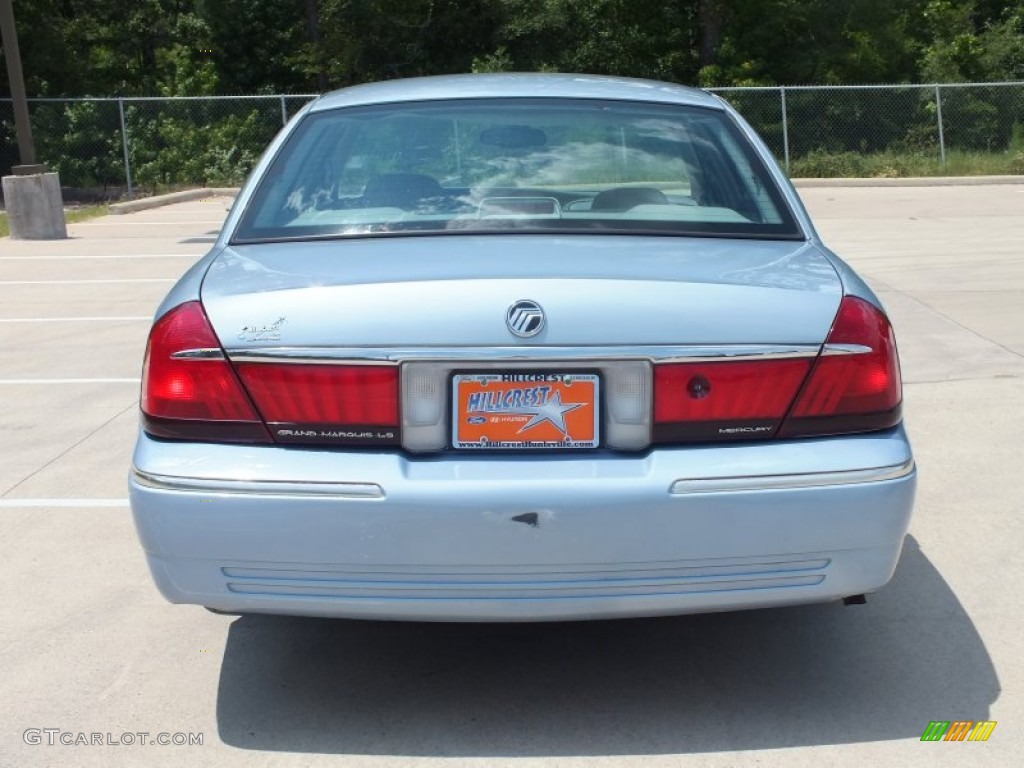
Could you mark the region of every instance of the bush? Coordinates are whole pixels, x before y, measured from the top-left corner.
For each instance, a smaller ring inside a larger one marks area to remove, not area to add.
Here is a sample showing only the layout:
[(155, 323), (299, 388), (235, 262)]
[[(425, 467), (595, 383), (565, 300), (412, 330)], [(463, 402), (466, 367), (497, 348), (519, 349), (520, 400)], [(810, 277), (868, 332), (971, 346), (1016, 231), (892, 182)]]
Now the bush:
[(156, 188), (180, 185), (237, 185), (243, 181), (280, 127), (280, 108), (274, 101), (262, 102), (242, 101), (216, 101), (139, 102), (128, 107), (126, 112), (132, 168), (136, 183), (141, 187)]
[(829, 153), (822, 150), (817, 150), (791, 162), (790, 175), (795, 178), (833, 178), (850, 177), (873, 178), (896, 178), (920, 176), (956, 176), (1024, 174), (1024, 150), (1016, 152), (968, 152), (957, 150), (948, 150), (944, 166), (937, 154), (891, 151), (868, 154), (842, 153)]
[(40, 102), (32, 105), (31, 118), (38, 160), (60, 174), (61, 185), (82, 188), (123, 184), (125, 176), (119, 121), (116, 102), (96, 101), (68, 101), (64, 102)]
[(790, 176), (798, 178), (833, 178), (856, 177), (864, 175), (864, 167), (863, 156), (852, 152), (845, 152), (831, 153), (824, 150), (814, 150), (801, 157), (790, 160)]

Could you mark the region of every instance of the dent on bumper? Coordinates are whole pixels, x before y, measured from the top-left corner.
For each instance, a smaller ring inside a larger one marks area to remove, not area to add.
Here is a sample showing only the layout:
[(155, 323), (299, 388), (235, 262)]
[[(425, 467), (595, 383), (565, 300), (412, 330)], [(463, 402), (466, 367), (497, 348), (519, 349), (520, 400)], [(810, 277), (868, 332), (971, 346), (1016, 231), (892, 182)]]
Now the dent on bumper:
[(539, 620), (658, 615), (820, 601), (879, 588), (891, 577), (909, 521), (916, 479), (910, 448), (901, 429), (858, 438), (657, 450), (642, 456), (407, 458), (402, 455), (164, 443), (140, 436), (131, 483), (132, 512), (156, 582), (168, 599), (236, 611), (429, 620)]

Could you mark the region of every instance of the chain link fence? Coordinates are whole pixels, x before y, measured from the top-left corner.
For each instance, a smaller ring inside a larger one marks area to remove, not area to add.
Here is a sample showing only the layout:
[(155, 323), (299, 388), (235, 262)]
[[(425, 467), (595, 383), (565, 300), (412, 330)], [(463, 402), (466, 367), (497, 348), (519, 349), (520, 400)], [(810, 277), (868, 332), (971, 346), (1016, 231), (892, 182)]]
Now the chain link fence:
[[(1024, 174), (1024, 83), (874, 86), (814, 86), (711, 89), (730, 102), (752, 124), (793, 177), (860, 176), (892, 176), (979, 173)], [(309, 94), (233, 97), (30, 99), (29, 106), (38, 159), (60, 173), (63, 186), (91, 191), (95, 196), (114, 197), (202, 184), (216, 186), (240, 184), (283, 123), (314, 96)], [(11, 99), (0, 99), (0, 173), (7, 174), (18, 161)]]
[[(295, 112), (312, 99), (315, 95), (276, 95), (270, 96), (29, 99), (29, 108), (37, 159), (60, 174), (62, 186), (88, 191), (96, 196), (118, 197), (195, 185), (226, 186), (241, 184), (269, 142)], [(7, 174), (18, 159), (11, 99), (0, 99), (0, 173)]]
[(1024, 174), (1024, 82), (1001, 83), (856, 86), (813, 86), (710, 89), (731, 103), (753, 125), (793, 177), (821, 177), (883, 175), (891, 176), (981, 173)]

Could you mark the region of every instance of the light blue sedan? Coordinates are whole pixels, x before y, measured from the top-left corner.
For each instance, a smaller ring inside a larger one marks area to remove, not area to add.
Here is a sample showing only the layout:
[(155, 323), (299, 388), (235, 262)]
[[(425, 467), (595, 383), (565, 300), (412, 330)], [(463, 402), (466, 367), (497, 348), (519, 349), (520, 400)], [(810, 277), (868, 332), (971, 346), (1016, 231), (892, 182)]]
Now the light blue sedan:
[(133, 516), (155, 583), (168, 600), (227, 612), (438, 621), (531, 621), (651, 616), (859, 599), (890, 581), (906, 533), (915, 491), (915, 463), (901, 420), (901, 378), (893, 331), (877, 298), (853, 270), (823, 245), (794, 190), (751, 128), (723, 101), (709, 93), (664, 83), (590, 76), (510, 74), (400, 80), (344, 89), (311, 102), (277, 137), (239, 195), (212, 250), (179, 280), (157, 312), (146, 349), (139, 434), (129, 481)]

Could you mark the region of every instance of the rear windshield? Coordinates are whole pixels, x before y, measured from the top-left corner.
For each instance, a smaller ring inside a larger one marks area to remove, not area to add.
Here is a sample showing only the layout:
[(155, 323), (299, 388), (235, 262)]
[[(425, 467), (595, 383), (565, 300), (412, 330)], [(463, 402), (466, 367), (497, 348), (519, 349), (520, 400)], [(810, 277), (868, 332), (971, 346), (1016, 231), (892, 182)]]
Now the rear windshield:
[(232, 242), (313, 238), (467, 232), (605, 232), (793, 238), (801, 236), (786, 204), (759, 158), (726, 114), (717, 110), (641, 103), (547, 98), (416, 102), (345, 108), (307, 114), (260, 180)]

